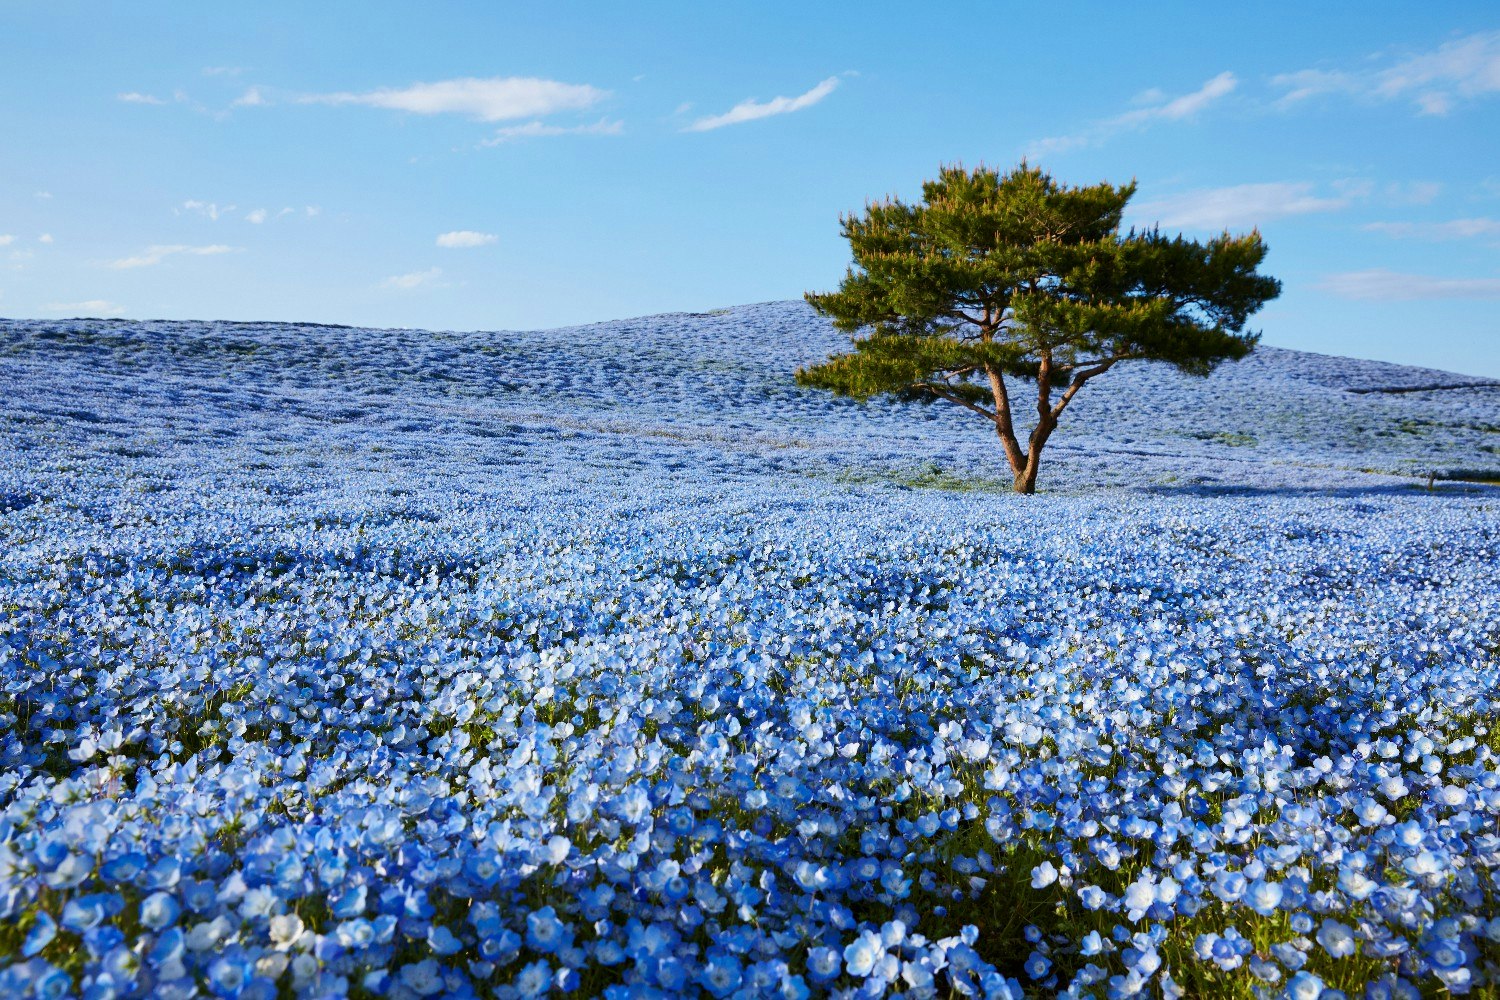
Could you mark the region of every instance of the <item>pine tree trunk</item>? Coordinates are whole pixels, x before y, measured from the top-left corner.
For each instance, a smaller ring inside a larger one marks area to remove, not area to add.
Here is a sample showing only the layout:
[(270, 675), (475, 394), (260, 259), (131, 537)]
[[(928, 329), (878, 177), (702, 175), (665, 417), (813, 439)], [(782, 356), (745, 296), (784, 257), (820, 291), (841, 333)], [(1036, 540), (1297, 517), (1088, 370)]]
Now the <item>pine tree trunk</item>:
[(1033, 432), (1029, 440), (1025, 465), (1020, 469), (1015, 471), (1013, 486), (1015, 492), (1025, 495), (1034, 494), (1043, 450), (1050, 435), (1057, 425), (1056, 420), (1049, 417), (1040, 422)]

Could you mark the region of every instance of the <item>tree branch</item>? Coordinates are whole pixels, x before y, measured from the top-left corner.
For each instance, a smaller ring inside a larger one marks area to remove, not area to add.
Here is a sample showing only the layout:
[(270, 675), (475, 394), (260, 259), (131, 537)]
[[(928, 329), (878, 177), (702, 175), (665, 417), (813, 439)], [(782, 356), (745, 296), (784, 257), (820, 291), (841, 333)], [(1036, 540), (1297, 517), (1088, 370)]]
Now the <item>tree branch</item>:
[(1134, 356), (1128, 355), (1124, 355), (1109, 359), (1090, 368), (1079, 370), (1073, 376), (1068, 388), (1060, 398), (1058, 403), (1051, 410), (1051, 416), (1055, 420), (1059, 417), (1086, 382), (1100, 374), (1104, 373), (1121, 360), (1125, 360)]
[(913, 387), (925, 390), (940, 398), (962, 406), (980, 415), (994, 423), (997, 419), (995, 414), (972, 402), (952, 392), (949, 387), (941, 383), (923, 383), (913, 383)]

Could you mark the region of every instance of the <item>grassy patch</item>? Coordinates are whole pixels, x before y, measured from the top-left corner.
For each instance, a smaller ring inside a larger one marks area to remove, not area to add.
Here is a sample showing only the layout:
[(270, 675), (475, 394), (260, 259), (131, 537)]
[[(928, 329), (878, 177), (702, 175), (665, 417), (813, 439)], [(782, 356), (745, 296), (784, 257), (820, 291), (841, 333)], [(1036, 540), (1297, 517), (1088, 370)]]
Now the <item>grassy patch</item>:
[(834, 477), (837, 482), (852, 485), (885, 485), (911, 489), (926, 489), (965, 493), (1007, 491), (1011, 489), (1012, 483), (1001, 479), (968, 475), (943, 469), (937, 463), (929, 462), (920, 466), (904, 468), (845, 470)]

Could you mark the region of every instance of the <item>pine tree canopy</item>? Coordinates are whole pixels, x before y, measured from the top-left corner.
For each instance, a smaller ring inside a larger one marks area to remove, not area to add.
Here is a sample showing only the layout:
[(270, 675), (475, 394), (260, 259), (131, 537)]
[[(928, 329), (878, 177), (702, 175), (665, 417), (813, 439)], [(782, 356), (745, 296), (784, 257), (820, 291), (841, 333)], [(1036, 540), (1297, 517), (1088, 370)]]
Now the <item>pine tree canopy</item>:
[[(862, 215), (840, 220), (855, 261), (837, 291), (805, 296), (813, 307), (854, 338), (854, 350), (797, 372), (799, 383), (863, 400), (881, 396), (956, 403), (994, 422), (1021, 492), (1032, 492), (1041, 448), (1064, 410), (1085, 383), (1122, 361), (1144, 359), (1167, 362), (1186, 372), (1205, 376), (1221, 361), (1242, 358), (1253, 349), (1259, 334), (1244, 330), (1248, 317), (1281, 291), (1278, 280), (1256, 272), (1267, 252), (1259, 233), (1221, 235), (1203, 243), (1151, 230), (1121, 232), (1122, 215), (1136, 184), (1066, 187), (1025, 163), (1007, 173), (948, 166), (924, 186), (920, 204), (891, 200), (869, 204)], [(1024, 453), (1014, 435), (1007, 377), (1037, 383), (1037, 422)]]

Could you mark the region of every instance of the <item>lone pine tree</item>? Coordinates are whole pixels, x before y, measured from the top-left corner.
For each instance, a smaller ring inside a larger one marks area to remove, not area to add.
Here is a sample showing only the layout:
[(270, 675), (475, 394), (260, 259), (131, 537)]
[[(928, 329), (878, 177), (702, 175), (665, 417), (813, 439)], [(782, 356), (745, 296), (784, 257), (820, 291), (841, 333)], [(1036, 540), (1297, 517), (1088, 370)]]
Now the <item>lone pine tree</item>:
[[(805, 295), (811, 305), (854, 339), (853, 350), (797, 372), (798, 383), (866, 401), (877, 396), (952, 403), (993, 424), (1020, 493), (1034, 493), (1042, 451), (1067, 407), (1086, 384), (1125, 360), (1165, 361), (1190, 374), (1207, 375), (1220, 361), (1247, 356), (1259, 337), (1243, 328), (1249, 316), (1281, 291), (1279, 281), (1256, 272), (1267, 251), (1259, 233), (1217, 236), (1204, 244), (1155, 230), (1121, 232), (1122, 214), (1136, 184), (1068, 187), (1024, 163), (1007, 173), (945, 166), (936, 180), (925, 182), (919, 205), (890, 200), (869, 204), (863, 215), (840, 218), (855, 261), (836, 292)], [(1036, 384), (1036, 421), (1023, 449), (1016, 430), (1011, 393), (1016, 379)]]

